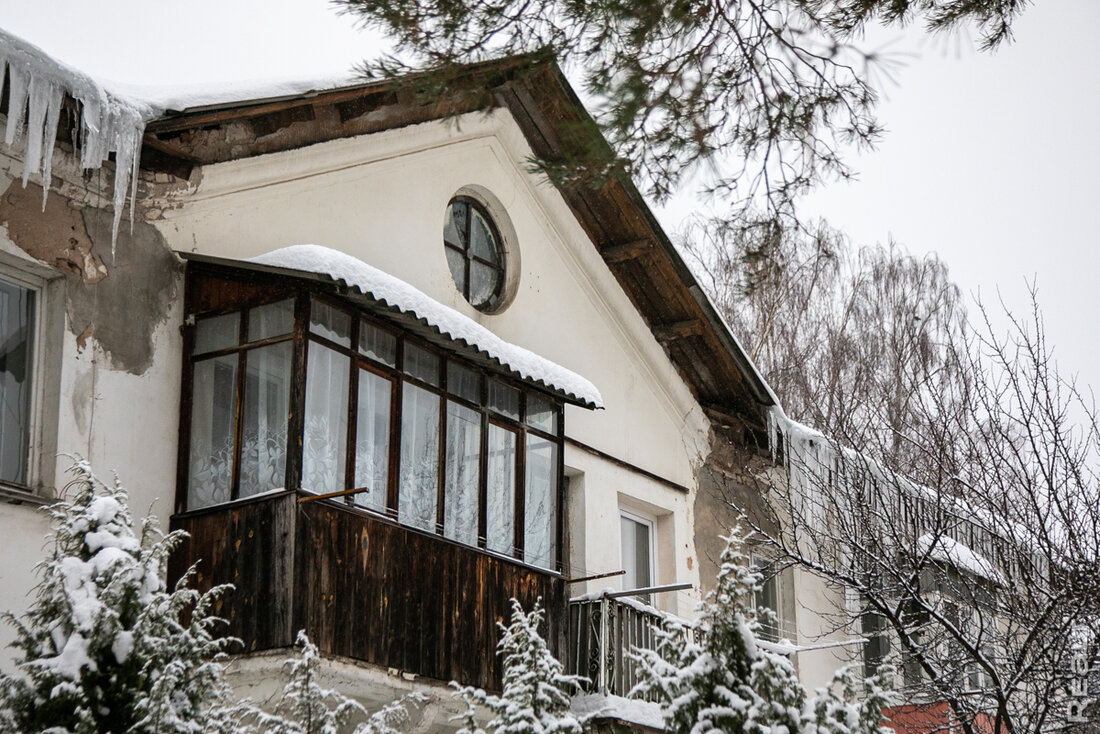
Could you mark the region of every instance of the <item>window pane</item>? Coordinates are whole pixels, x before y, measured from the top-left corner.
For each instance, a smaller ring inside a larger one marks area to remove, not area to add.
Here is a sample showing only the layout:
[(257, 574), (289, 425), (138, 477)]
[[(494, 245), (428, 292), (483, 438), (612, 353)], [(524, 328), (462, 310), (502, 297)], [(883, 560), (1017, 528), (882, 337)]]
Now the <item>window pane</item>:
[(471, 211), (470, 234), (471, 244), (470, 249), (472, 254), (493, 262), (498, 262), (498, 248), (496, 240), (489, 226), (482, 215), (476, 211)]
[(489, 380), (489, 407), (496, 411), (514, 419), (519, 419), (519, 391), (496, 380)]
[(367, 322), (360, 322), (360, 338), (359, 351), (366, 357), (391, 367), (395, 367), (396, 351), (396, 336)]
[(234, 415), (235, 411), (238, 355), (232, 354), (195, 362), (193, 372), (193, 385), (188, 494), (188, 509), (194, 510), (229, 500), (234, 451), (235, 429)]
[(447, 362), (447, 391), (474, 403), (481, 403), (481, 376), (478, 372), (464, 367), (454, 362)]
[(367, 370), (360, 369), (359, 376), (354, 487), (359, 488), (367, 487), (369, 491), (354, 495), (355, 504), (381, 512), (386, 509), (389, 445), (389, 432), (392, 385), (389, 380)]
[(495, 293), (500, 275), (497, 270), (475, 260), (471, 260), (470, 269), (469, 302), (476, 307), (487, 303)]
[(446, 537), (471, 545), (476, 545), (478, 532), (479, 458), (480, 454), (481, 424), (480, 413), (448, 400), (447, 405), (447, 431), (444, 532)]
[(464, 202), (456, 201), (450, 204), (445, 222), (444, 237), (444, 242), (451, 244), (465, 251), (466, 214), (469, 207)]
[(196, 324), (193, 354), (199, 354), (239, 345), (240, 313), (231, 313), (215, 317), (199, 319)]
[(438, 356), (431, 352), (406, 342), (404, 349), (404, 371), (417, 378), (434, 386), (439, 386), (440, 361)]
[(444, 247), (448, 265), (457, 289), (465, 296), (466, 294), (466, 276), (465, 269), (466, 259), (463, 253), (450, 247)]
[[(625, 574), (622, 582), (624, 590), (652, 587), (651, 567), (652, 569), (651, 551), (650, 526), (623, 515), (620, 519), (621, 547), (621, 560)], [(649, 596), (642, 597), (648, 602)]]
[(511, 554), (514, 548), (515, 471), (517, 436), (512, 431), (490, 424), (488, 429), (487, 504), (487, 546), (490, 550)]
[(34, 293), (28, 289), (0, 280), (0, 480), (26, 485), (29, 448), (30, 399), (32, 383), (31, 369)]
[(246, 366), (239, 497), (285, 487), (285, 471), (291, 353), (291, 342), (283, 342), (249, 351), (246, 356)]
[(558, 475), (557, 444), (528, 434), (526, 455), (524, 559), (527, 563), (545, 568), (554, 568), (556, 559), (556, 514)]
[(437, 395), (408, 383), (404, 383), (402, 399), (398, 519), (401, 523), (431, 531), (435, 528), (437, 509), (436, 505), (438, 482), (438, 450), (440, 407), (440, 399)]
[(250, 309), (248, 325), (248, 341), (253, 342), (289, 334), (292, 330), (294, 314), (294, 303), (292, 299), (286, 300)]
[(302, 488), (318, 493), (344, 490), (347, 431), (348, 393), (350, 358), (314, 342), (310, 342), (307, 363), (305, 418), (303, 450)]
[(311, 302), (310, 313), (310, 331), (343, 346), (350, 346), (350, 316), (344, 312), (334, 308), (314, 298)]
[(557, 434), (557, 425), (558, 411), (554, 404), (533, 394), (527, 394), (527, 406), (526, 421), (529, 426), (548, 433)]

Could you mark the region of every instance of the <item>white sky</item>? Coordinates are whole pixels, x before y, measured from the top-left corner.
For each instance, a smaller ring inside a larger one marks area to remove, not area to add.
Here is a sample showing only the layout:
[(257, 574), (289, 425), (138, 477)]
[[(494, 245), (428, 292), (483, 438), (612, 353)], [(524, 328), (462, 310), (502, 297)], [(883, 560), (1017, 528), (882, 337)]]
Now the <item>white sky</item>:
[[(1094, 335), (1100, 288), (1100, 234), (1092, 219), (1100, 213), (1100, 183), (1100, 63), (1095, 51), (1095, 31), (1100, 25), (1100, 3), (1095, 0), (1036, 0), (1015, 26), (1015, 42), (992, 54), (979, 54), (960, 37), (928, 41), (918, 32), (887, 32), (892, 52), (918, 52), (898, 74), (879, 111), (888, 132), (878, 148), (853, 160), (861, 175), (857, 183), (832, 185), (809, 200), (807, 209), (848, 233), (856, 243), (885, 242), (890, 236), (915, 253), (938, 251), (963, 289), (995, 300), (997, 287), (1013, 308), (1025, 304), (1025, 280), (1036, 278), (1049, 332), (1062, 372), (1078, 374), (1082, 382), (1100, 387), (1100, 342)], [(135, 84), (186, 84), (274, 78), (305, 78), (344, 73), (356, 61), (376, 51), (379, 43), (322, 0), (194, 0), (172, 4), (147, 0), (0, 0), (0, 25), (93, 76)], [(661, 214), (670, 231), (691, 204), (691, 197), (682, 197)]]

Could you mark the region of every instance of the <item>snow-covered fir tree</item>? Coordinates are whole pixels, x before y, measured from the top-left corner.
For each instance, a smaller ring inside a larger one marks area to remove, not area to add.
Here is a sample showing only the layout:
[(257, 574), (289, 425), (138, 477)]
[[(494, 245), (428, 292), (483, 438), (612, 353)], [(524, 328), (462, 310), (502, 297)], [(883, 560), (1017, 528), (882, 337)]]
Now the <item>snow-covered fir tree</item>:
[(487, 726), (489, 734), (582, 734), (582, 724), (570, 710), (570, 697), (579, 690), (580, 677), (565, 674), (561, 663), (552, 655), (538, 630), (545, 613), (537, 603), (530, 613), (525, 613), (518, 600), (512, 599), (512, 622), (506, 627), (501, 625), (503, 633), (497, 651), (503, 662), (503, 689), (500, 696), (489, 696), (482, 690), (469, 687), (460, 689), (459, 693), (467, 703), (467, 713), (460, 717), (464, 724), (457, 734), (483, 734), (476, 721), (474, 707), (478, 704), (485, 706), (493, 715)]
[(164, 587), (167, 557), (182, 534), (163, 535), (152, 517), (142, 523), (139, 536), (135, 534), (125, 491), (116, 480), (110, 487), (96, 478), (86, 461), (78, 460), (72, 468), (71, 497), (49, 508), (54, 522), (46, 559), (36, 568), (40, 579), (31, 607), (23, 619), (5, 616), (16, 627), (17, 673), (0, 676), (0, 730), (10, 732), (174, 734), (235, 731), (238, 708), (230, 702), (221, 662), (227, 640), (215, 639), (210, 632), (217, 619), (208, 613), (219, 588), (202, 595), (186, 587), (186, 578), (171, 592)]
[(806, 711), (806, 721), (803, 734), (893, 734), (892, 730), (880, 724), (882, 710), (893, 703), (891, 670), (884, 666), (871, 678), (864, 679), (856, 673), (855, 665), (845, 667), (836, 672), (830, 686), (817, 689)]
[[(319, 666), (321, 659), (318, 649), (309, 639), (304, 631), (299, 631), (297, 640), (300, 650), (298, 656), (286, 660), (288, 679), (274, 713), (269, 714), (254, 710), (250, 720), (264, 734), (337, 734), (350, 731), (354, 734), (398, 734), (409, 721), (408, 707), (424, 700), (422, 695), (414, 693), (392, 702), (371, 714), (360, 703), (336, 690), (323, 687), (319, 681)], [(361, 720), (350, 730), (351, 722), (357, 719)]]
[(742, 542), (736, 529), (731, 534), (721, 558), (716, 590), (701, 607), (694, 639), (670, 630), (662, 634), (658, 650), (636, 652), (643, 679), (635, 692), (654, 694), (661, 706), (668, 734), (692, 734), (696, 732), (744, 732), (748, 734), (879, 734), (878, 725), (886, 694), (878, 683), (857, 692), (857, 680), (849, 669), (842, 670), (834, 681), (835, 685), (819, 691), (810, 701), (788, 658), (760, 647), (756, 641), (763, 622), (773, 622), (773, 610), (753, 608), (752, 601), (762, 579), (739, 549)]

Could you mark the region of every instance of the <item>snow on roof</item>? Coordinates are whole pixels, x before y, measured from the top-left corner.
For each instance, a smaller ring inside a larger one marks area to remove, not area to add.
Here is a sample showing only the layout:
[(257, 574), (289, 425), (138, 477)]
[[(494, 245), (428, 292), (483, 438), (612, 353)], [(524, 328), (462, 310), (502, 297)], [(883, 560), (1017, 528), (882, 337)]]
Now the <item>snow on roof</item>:
[(30, 175), (42, 173), (44, 200), (50, 185), (52, 157), (63, 99), (67, 95), (81, 104), (81, 118), (79, 126), (80, 164), (86, 170), (99, 169), (113, 152), (116, 161), (113, 198), (114, 216), (112, 238), (114, 242), (127, 192), (131, 185), (136, 186), (140, 149), (146, 123), (160, 112), (147, 103), (126, 98), (108, 90), (93, 78), (56, 60), (37, 47), (0, 28), (0, 87), (6, 71), (9, 88), (8, 113), (4, 141), (8, 147), (25, 138), (23, 180), (24, 187)]
[(164, 113), (169, 111), (180, 112), (236, 103), (294, 97), (360, 85), (364, 80), (351, 72), (330, 76), (295, 79), (279, 79), (251, 80), (206, 84), (171, 85), (166, 86), (136, 85), (113, 82), (106, 84), (109, 88), (132, 100), (138, 100)]
[(1006, 582), (991, 562), (965, 545), (947, 536), (941, 535), (926, 534), (919, 537), (916, 544), (916, 552), (921, 555), (926, 555), (931, 559), (952, 564), (959, 569), (1002, 585)]
[(25, 187), (30, 176), (41, 174), (43, 185), (43, 206), (51, 183), (52, 153), (54, 148), (62, 104), (66, 95), (80, 104), (79, 138), (80, 166), (86, 170), (100, 169), (113, 153), (115, 159), (112, 246), (116, 238), (128, 190), (132, 200), (135, 194), (142, 142), (147, 123), (167, 110), (178, 111), (211, 106), (300, 95), (354, 85), (357, 79), (350, 73), (331, 77), (296, 80), (276, 80), (170, 87), (135, 86), (98, 80), (53, 58), (43, 50), (0, 28), (0, 88), (6, 75), (9, 86), (9, 101), (4, 140), (7, 147), (24, 140), (22, 183)]
[(320, 274), (342, 283), (402, 313), (411, 314), (445, 336), (473, 347), (509, 370), (528, 380), (565, 394), (593, 408), (603, 408), (602, 396), (596, 387), (583, 377), (522, 347), (506, 342), (491, 331), (464, 315), (436, 301), (413, 286), (347, 254), (320, 245), (304, 244), (286, 247), (246, 260), (261, 265)]
[(659, 703), (631, 699), (613, 695), (581, 694), (571, 698), (571, 710), (576, 716), (586, 718), (611, 718), (653, 729), (664, 730), (664, 722)]

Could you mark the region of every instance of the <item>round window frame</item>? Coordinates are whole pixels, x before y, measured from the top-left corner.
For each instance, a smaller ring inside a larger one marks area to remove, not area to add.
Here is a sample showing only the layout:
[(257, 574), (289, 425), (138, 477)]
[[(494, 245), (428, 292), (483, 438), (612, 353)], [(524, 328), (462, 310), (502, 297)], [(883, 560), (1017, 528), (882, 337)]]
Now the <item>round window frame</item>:
[[(444, 255), (448, 249), (462, 254), (465, 268), (465, 286), (461, 289), (455, 279), (448, 259), (448, 272), (457, 291), (469, 305), (481, 313), (490, 314), (496, 313), (504, 309), (510, 301), (510, 268), (511, 252), (500, 225), (489, 204), (480, 197), (461, 189), (448, 202), (445, 209), (445, 225), (451, 218), (451, 211), (454, 204), (461, 203), (467, 206), (468, 212), (464, 237), (467, 246), (462, 250), (447, 243), (446, 237), (443, 237)], [(475, 260), (498, 271), (498, 278), (492, 293), (481, 305), (473, 303), (470, 297), (471, 281), (470, 274), (471, 262)], [(474, 255), (470, 243), (470, 232), (473, 220), (472, 212), (476, 212), (487, 226), (495, 244), (494, 249), (499, 263), (489, 263), (484, 258)]]

